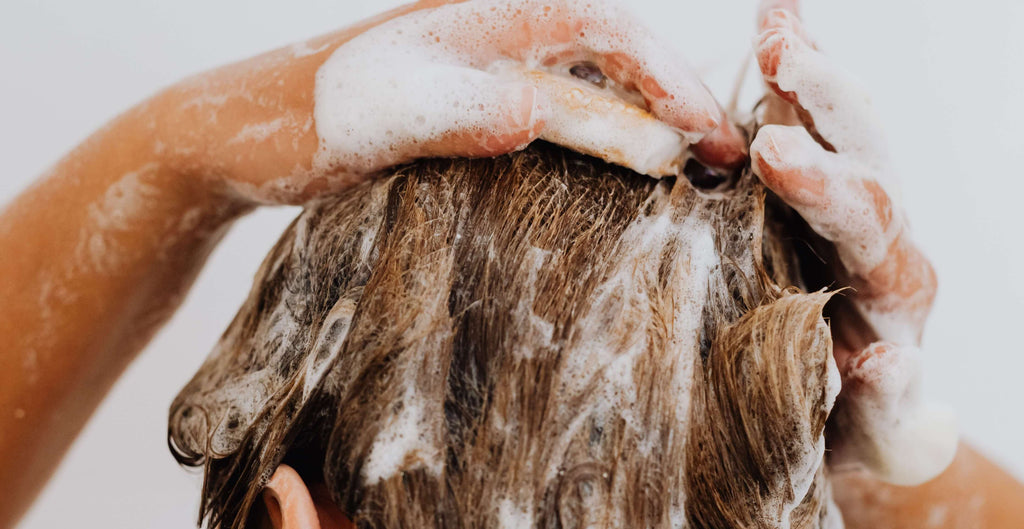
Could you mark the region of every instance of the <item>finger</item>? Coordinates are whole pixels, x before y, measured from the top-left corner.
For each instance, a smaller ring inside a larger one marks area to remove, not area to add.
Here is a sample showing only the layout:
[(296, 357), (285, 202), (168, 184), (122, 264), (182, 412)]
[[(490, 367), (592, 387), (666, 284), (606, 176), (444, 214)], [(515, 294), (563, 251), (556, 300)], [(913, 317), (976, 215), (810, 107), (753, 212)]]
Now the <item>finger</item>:
[[(772, 113), (783, 115), (790, 113), (796, 116), (797, 120), (804, 125), (815, 140), (829, 151), (836, 152), (836, 147), (821, 135), (816, 125), (814, 116), (803, 106), (800, 94), (795, 90), (791, 91), (781, 87), (778, 81), (780, 69), (789, 64), (785, 57), (795, 43), (799, 43), (802, 48), (811, 48), (789, 25), (799, 23), (787, 11), (771, 11), (774, 16), (766, 20), (768, 28), (758, 36), (756, 55), (761, 72), (766, 84), (772, 91), (775, 97), (769, 100), (764, 114)], [(793, 77), (785, 69), (782, 77)], [(803, 103), (810, 104), (805, 95)], [(770, 119), (766, 114), (765, 119)], [(784, 107), (788, 107), (788, 112)]]
[(800, 20), (797, 0), (770, 0), (763, 2), (758, 13), (758, 31), (762, 33), (774, 29), (789, 29), (814, 49), (818, 48), (806, 30)]
[[(440, 64), (425, 64), (415, 59), (387, 58), (389, 69), (371, 68), (380, 74), (355, 80), (350, 78), (349, 71), (368, 71), (357, 63), (364, 60), (383, 60), (378, 56), (363, 55), (356, 53), (337, 54), (329, 60), (339, 62), (323, 69), (317, 81), (316, 92), (330, 95), (321, 99), (340, 101), (339, 105), (318, 105), (316, 109), (316, 125), (323, 149), (318, 162), (331, 168), (356, 173), (366, 173), (422, 157), (449, 156), (472, 157), (497, 155), (522, 148), (538, 135), (544, 124), (543, 106), (535, 88), (527, 83), (505, 80), (471, 68)], [(404, 77), (410, 72), (416, 72), (415, 83)]]
[(782, 98), (796, 106), (802, 120), (819, 142), (829, 150), (856, 153), (865, 158), (880, 159), (886, 157), (886, 150), (878, 132), (881, 128), (867, 94), (850, 75), (827, 60), (803, 35), (802, 25), (796, 17), (786, 11), (776, 10), (767, 27), (756, 39), (756, 54), (759, 66), (766, 83)]
[[(584, 27), (578, 44), (583, 52), (596, 54), (594, 59), (606, 75), (623, 86), (640, 92), (651, 112), (658, 118), (688, 134), (688, 141), (695, 142), (693, 152), (704, 164), (722, 168), (735, 168), (747, 159), (746, 138), (729, 119), (686, 61), (630, 15), (611, 6), (610, 11), (590, 12), (581, 16)], [(609, 48), (609, 43), (615, 43), (615, 47)]]
[(499, 74), (514, 79), (525, 79), (538, 88), (543, 98), (547, 120), (540, 138), (633, 170), (654, 177), (679, 174), (680, 164), (686, 159), (688, 145), (677, 131), (645, 111), (616, 97), (614, 93), (584, 84), (568, 77), (534, 70), (510, 70)]
[(780, 11), (785, 11), (795, 16), (799, 16), (799, 0), (762, 0), (759, 4), (757, 18), (759, 31), (766, 30), (771, 18), (775, 15), (773, 12)]
[[(660, 119), (684, 132), (692, 144), (717, 128), (721, 123), (721, 115), (718, 103), (682, 58), (672, 53), (661, 43), (656, 41), (649, 35), (635, 35), (636, 42), (626, 38), (617, 50), (605, 52), (600, 49), (600, 38), (611, 38), (611, 35), (599, 35), (580, 43), (585, 51), (595, 53), (594, 61), (600, 66), (607, 76), (628, 89), (639, 91), (651, 113)], [(623, 28), (624, 33), (634, 30)]]
[(833, 242), (857, 292), (852, 301), (880, 338), (901, 343), (918, 343), (937, 288), (935, 273), (928, 260), (910, 239), (905, 222), (895, 211), (888, 194), (876, 180), (862, 175), (872, 175), (874, 170), (855, 163), (849, 156), (827, 152), (813, 140), (803, 127), (769, 125), (761, 128), (751, 146), (752, 171), (780, 198), (799, 212), (817, 234)]
[(727, 169), (733, 169), (743, 164), (748, 156), (746, 136), (736, 125), (731, 122), (723, 111), (720, 117), (720, 125), (701, 139), (698, 143), (691, 146), (691, 150), (698, 159), (706, 165), (713, 167)]
[(810, 218), (819, 219), (827, 212), (826, 180), (830, 169), (834, 174), (833, 159), (814, 140), (803, 127), (794, 126), (768, 125), (760, 128), (751, 146), (751, 162), (754, 173), (785, 202)]
[[(754, 165), (766, 184), (797, 209), (819, 234), (835, 243), (844, 267), (851, 274), (852, 284), (857, 290), (853, 302), (880, 338), (905, 343), (918, 343), (936, 292), (936, 278), (929, 262), (910, 240), (906, 225), (894, 206), (892, 192), (898, 192), (895, 180), (887, 170), (887, 153), (869, 100), (846, 74), (826, 61), (803, 30), (794, 0), (764, 0), (759, 13), (759, 27), (763, 30), (757, 41), (757, 57), (764, 79), (775, 92), (766, 104), (763, 119), (768, 123), (792, 122), (790, 108), (808, 131), (806, 136), (769, 128), (755, 150)], [(783, 154), (793, 160), (804, 157), (797, 169), (779, 157)], [(823, 192), (808, 199), (810, 187)], [(806, 137), (811, 136), (821, 147), (811, 146)], [(824, 151), (838, 151), (844, 155), (833, 155)], [(819, 181), (826, 185), (815, 188)], [(825, 173), (827, 178), (815, 179)]]
[(888, 195), (873, 177), (879, 169), (861, 164), (855, 157), (828, 152), (815, 142), (804, 128), (770, 125), (761, 128), (751, 147), (752, 169), (766, 185), (801, 214), (815, 232), (835, 244), (842, 262), (852, 274), (864, 276), (883, 262), (891, 245), (902, 230), (902, 218), (893, 215), (893, 207)]
[(854, 303), (878, 336), (884, 339), (901, 343), (920, 343), (924, 325), (935, 299), (937, 288), (937, 278), (929, 259), (912, 243), (905, 228), (899, 234), (890, 246), (881, 262), (867, 273), (854, 276), (854, 286), (857, 291)]
[(863, 166), (850, 156), (828, 152), (814, 140), (805, 128), (797, 126), (766, 125), (759, 130), (751, 146), (751, 167), (765, 185), (799, 213), (815, 232), (835, 244), (842, 263), (849, 272), (865, 284), (892, 287), (896, 281), (882, 281), (899, 274), (902, 270), (887, 271), (876, 279), (870, 279), (873, 271), (887, 262), (897, 267), (897, 256), (890, 256), (891, 246), (902, 234), (902, 219), (893, 215), (893, 205), (880, 185), (868, 176), (874, 171)]
[[(477, 76), (473, 71), (458, 83), (453, 83), (440, 93), (435, 95), (438, 105), (425, 114), (426, 122), (447, 123), (447, 126), (438, 127), (436, 132), (410, 135), (406, 140), (416, 146), (406, 157), (410, 159), (425, 157), (481, 157), (494, 156), (522, 149), (539, 136), (546, 122), (547, 106), (537, 88), (528, 83), (510, 82), (485, 74)], [(451, 116), (444, 108), (462, 110)]]
[(955, 420), (951, 410), (923, 400), (920, 387), (920, 352), (917, 348), (880, 342), (869, 346), (840, 367), (843, 387), (833, 414), (830, 432), (831, 464), (838, 466), (849, 465), (863, 465), (883, 481), (903, 485), (916, 485), (936, 476), (951, 462), (956, 450), (957, 438)]

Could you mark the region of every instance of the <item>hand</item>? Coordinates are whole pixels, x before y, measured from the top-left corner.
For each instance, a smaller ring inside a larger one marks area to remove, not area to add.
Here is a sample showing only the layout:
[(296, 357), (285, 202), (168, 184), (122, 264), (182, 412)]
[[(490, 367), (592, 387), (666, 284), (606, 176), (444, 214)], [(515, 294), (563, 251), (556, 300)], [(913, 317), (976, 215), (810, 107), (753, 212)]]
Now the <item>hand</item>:
[(638, 92), (652, 114), (697, 144), (693, 149), (708, 165), (734, 165), (745, 157), (744, 140), (725, 119), (719, 106), (689, 67), (626, 12), (603, 1), (559, 0), (475, 0), (461, 3), (425, 2), (399, 9), (367, 24), (200, 76), (171, 90), (162, 100), (170, 126), (161, 143), (185, 172), (197, 173), (248, 201), (295, 203), (351, 185), (384, 168), (424, 157), (450, 156), (469, 157), (492, 156), (520, 149), (543, 133), (550, 109), (535, 85), (496, 74), (497, 68), (510, 62), (536, 68), (569, 67), (583, 60), (597, 65), (604, 75), (628, 90)]
[(921, 482), (940, 472), (953, 457), (957, 441), (950, 413), (920, 402), (917, 346), (935, 295), (936, 277), (929, 262), (911, 240), (905, 216), (895, 200), (897, 183), (871, 102), (857, 84), (819, 52), (805, 32), (797, 16), (795, 0), (762, 1), (755, 52), (764, 79), (770, 90), (764, 114), (765, 124), (758, 131), (751, 147), (752, 168), (765, 184), (805, 219), (814, 231), (834, 245), (839, 258), (837, 276), (849, 279), (854, 317), (833, 320), (836, 361), (844, 380), (833, 422), (840, 437), (832, 440), (833, 463), (861, 462), (885, 480), (906, 484)]

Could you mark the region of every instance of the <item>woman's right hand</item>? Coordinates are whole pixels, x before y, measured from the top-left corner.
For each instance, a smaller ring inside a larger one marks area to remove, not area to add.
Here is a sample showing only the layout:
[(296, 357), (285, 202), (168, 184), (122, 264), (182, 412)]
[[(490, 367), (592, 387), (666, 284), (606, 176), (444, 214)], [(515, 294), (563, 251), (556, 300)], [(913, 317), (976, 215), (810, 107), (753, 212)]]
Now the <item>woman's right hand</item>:
[(923, 400), (920, 390), (921, 355), (918, 346), (936, 291), (936, 276), (927, 258), (912, 241), (909, 226), (897, 199), (897, 182), (881, 127), (868, 97), (858, 83), (817, 49), (797, 15), (797, 0), (762, 0), (755, 51), (764, 81), (771, 92), (766, 95), (762, 122), (751, 146), (751, 168), (771, 190), (798, 212), (818, 235), (832, 243), (839, 258), (830, 263), (841, 282), (837, 287), (851, 287), (848, 310), (837, 310), (832, 319), (835, 358), (842, 377), (842, 388), (831, 420), (830, 461), (837, 465), (864, 466), (886, 481), (906, 485), (921, 483), (939, 474), (954, 457), (957, 444), (955, 421), (949, 409)]
[(745, 153), (745, 140), (724, 117), (717, 103), (687, 64), (623, 9), (603, 0), (472, 0), (465, 2), (423, 2), (398, 9), (358, 26), (203, 74), (170, 89), (151, 104), (161, 118), (154, 123), (158, 152), (170, 160), (178, 173), (201, 178), (202, 182), (245, 202), (296, 203), (352, 185), (385, 168), (425, 157), (474, 157), (498, 155), (523, 148), (544, 131), (549, 110), (536, 86), (494, 74), (495, 67), (506, 63), (549, 68), (585, 61), (598, 65), (606, 76), (641, 95), (653, 115), (696, 143), (693, 151), (709, 165), (734, 165)]

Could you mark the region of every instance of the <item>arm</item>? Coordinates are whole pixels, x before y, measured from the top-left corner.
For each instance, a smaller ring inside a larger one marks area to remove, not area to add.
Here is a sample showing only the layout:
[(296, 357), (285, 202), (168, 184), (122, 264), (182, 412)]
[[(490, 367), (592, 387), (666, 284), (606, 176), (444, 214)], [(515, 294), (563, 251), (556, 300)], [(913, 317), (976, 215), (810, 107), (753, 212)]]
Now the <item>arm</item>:
[(849, 529), (895, 529), (925, 527), (933, 529), (957, 529), (974, 528), (1007, 529), (1019, 527), (1024, 517), (1024, 487), (1011, 476), (966, 444), (961, 444), (954, 462), (935, 479), (917, 487), (902, 487), (880, 482), (863, 472), (839, 474), (834, 481), (835, 498)]
[(0, 503), (0, 527), (11, 526), (51, 474), (70, 443), (122, 370), (175, 308), (206, 257), (231, 220), (246, 208), (217, 200), (199, 187), (178, 178), (153, 153), (153, 138), (144, 125), (145, 110), (140, 108), (122, 116), (62, 160), (42, 179), (8, 206), (0, 219), (0, 332), (4, 345), (0, 352), (0, 474), (4, 482), (5, 497)]
[[(14, 524), (55, 469), (68, 447), (123, 370), (177, 307), (211, 250), (235, 219), (255, 204), (232, 190), (231, 174), (257, 178), (290, 173), (290, 165), (310, 161), (317, 146), (315, 131), (283, 131), (275, 137), (231, 143), (227, 141), (251, 121), (312, 114), (312, 88), (317, 66), (324, 61), (327, 52), (293, 60), (283, 60), (284, 52), (276, 52), (188, 80), (127, 111), (80, 145), (4, 209), (0, 218), (0, 300), (0, 333), (6, 346), (0, 349), (0, 471), (6, 493), (0, 504), (0, 528)], [(263, 75), (270, 65), (288, 84), (271, 87)], [(362, 28), (357, 28), (324, 38), (336, 47)]]
[[(323, 193), (341, 192), (388, 166), (430, 156), (489, 156), (520, 149), (543, 132), (548, 108), (535, 86), (488, 73), (497, 62), (560, 65), (586, 60), (600, 64), (610, 78), (641, 93), (652, 114), (691, 138), (701, 138), (711, 164), (716, 153), (741, 151), (743, 146), (721, 147), (737, 136), (720, 126), (720, 109), (693, 73), (677, 61), (650, 61), (669, 52), (632, 18), (601, 2), (482, 0), (464, 3), (426, 2), (397, 9), (358, 26), (187, 79), (123, 114), (83, 143), (0, 212), (0, 335), (5, 345), (0, 351), (0, 477), (7, 492), (0, 502), (0, 527), (11, 526), (28, 506), (112, 383), (175, 309), (213, 246), (236, 218), (261, 203), (302, 203)], [(442, 109), (474, 101), (456, 116)], [(445, 82), (425, 86), (423, 77)]]

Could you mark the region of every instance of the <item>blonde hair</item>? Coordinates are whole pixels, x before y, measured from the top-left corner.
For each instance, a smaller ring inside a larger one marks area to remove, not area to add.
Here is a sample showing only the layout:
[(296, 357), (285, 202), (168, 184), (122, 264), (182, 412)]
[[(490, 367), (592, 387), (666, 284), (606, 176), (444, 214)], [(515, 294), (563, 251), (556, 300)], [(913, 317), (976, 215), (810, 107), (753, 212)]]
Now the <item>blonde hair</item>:
[(747, 171), (712, 193), (696, 189), (685, 179), (656, 181), (546, 144), (494, 159), (420, 161), (346, 193), (308, 206), (287, 230), (261, 266), (251, 294), (204, 365), (172, 403), (168, 441), (179, 462), (205, 467), (201, 518), (214, 527), (243, 527), (263, 485), (280, 462), (292, 464), (309, 481), (324, 481), (336, 504), (361, 527), (393, 528), (566, 527), (826, 527), (836, 515), (822, 461), (823, 429), (834, 395), (829, 383), (831, 340), (821, 312), (828, 294), (802, 294), (785, 214), (765, 207), (765, 190)]

